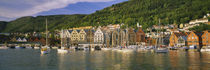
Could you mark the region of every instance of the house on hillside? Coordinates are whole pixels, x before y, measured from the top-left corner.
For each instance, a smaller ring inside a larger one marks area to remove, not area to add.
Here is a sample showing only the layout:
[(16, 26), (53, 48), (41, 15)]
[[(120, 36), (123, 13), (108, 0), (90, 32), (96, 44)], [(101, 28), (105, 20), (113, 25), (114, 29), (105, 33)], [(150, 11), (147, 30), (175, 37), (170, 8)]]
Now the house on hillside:
[(193, 24), (202, 23), (207, 23), (208, 22), (208, 18), (201, 18), (203, 19), (198, 19), (190, 21), (189, 24)]

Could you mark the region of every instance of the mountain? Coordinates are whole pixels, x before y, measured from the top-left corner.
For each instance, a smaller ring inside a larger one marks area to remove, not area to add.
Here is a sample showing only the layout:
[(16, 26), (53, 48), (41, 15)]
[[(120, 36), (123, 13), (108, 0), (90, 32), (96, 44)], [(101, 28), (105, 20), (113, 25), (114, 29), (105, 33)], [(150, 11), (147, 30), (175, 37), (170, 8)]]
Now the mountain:
[(5, 28), (8, 22), (2, 21), (0, 21), (0, 32), (2, 32)]
[(2, 31), (5, 32), (24, 32), (39, 31), (43, 31), (45, 26), (45, 18), (47, 17), (49, 22), (49, 29), (52, 30), (66, 28), (76, 27), (83, 26), (87, 26), (92, 25), (90, 26), (95, 26), (102, 25), (100, 26), (111, 24), (118, 24), (123, 23), (131, 27), (135, 27), (136, 23), (140, 23), (143, 27), (144, 29), (153, 25), (157, 24), (159, 19), (161, 19), (161, 24), (165, 25), (170, 24), (175, 24), (186, 23), (192, 20), (196, 19), (201, 18), (208, 13), (210, 13), (210, 8), (209, 3), (210, 5), (210, 0), (131, 0), (117, 4), (115, 4), (111, 6), (95, 12), (91, 14), (87, 15), (57, 15), (47, 16), (29, 17), (23, 17), (7, 23), (6, 28)]
[(32, 32), (37, 31), (35, 32), (40, 32), (45, 30), (46, 20), (47, 17), (48, 25), (48, 29), (52, 31), (52, 30), (59, 29), (63, 29), (71, 27), (76, 27), (80, 24), (76, 24), (74, 23), (78, 23), (80, 19), (81, 19), (86, 15), (75, 14), (77, 15), (59, 15), (43, 16), (39, 16), (35, 17), (29, 16), (20, 18), (15, 20), (8, 23), (7, 23), (6, 27), (3, 32)]

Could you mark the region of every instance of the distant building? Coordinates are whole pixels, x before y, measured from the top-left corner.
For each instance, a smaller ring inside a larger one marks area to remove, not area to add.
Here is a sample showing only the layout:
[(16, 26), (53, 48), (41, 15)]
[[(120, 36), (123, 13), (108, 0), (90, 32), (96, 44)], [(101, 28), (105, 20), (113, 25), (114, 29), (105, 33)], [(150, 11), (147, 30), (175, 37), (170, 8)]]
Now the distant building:
[(200, 23), (204, 23), (208, 22), (208, 19), (206, 18), (201, 18), (203, 19), (198, 19), (190, 21), (189, 24), (193, 24)]

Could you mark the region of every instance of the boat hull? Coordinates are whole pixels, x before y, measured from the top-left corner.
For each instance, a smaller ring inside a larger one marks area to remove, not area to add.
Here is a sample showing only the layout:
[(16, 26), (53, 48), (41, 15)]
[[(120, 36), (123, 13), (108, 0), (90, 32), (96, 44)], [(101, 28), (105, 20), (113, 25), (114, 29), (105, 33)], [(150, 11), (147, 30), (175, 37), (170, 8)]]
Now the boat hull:
[(155, 49), (155, 52), (158, 53), (167, 53), (168, 51), (168, 49), (166, 48), (163, 48), (159, 49)]
[(68, 50), (64, 49), (57, 49), (57, 52), (60, 53), (68, 53)]
[(48, 51), (41, 51), (41, 54), (48, 54)]

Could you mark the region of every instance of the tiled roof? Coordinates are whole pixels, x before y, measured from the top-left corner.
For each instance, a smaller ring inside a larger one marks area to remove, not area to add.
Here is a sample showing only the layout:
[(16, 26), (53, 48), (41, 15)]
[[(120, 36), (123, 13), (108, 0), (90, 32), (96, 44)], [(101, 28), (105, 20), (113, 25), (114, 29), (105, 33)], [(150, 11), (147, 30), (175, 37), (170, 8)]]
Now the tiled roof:
[(186, 36), (186, 34), (179, 32), (174, 32), (174, 33), (177, 37), (182, 36)]

